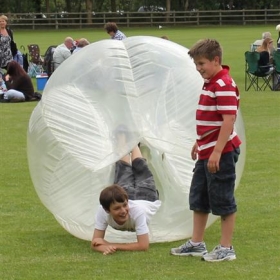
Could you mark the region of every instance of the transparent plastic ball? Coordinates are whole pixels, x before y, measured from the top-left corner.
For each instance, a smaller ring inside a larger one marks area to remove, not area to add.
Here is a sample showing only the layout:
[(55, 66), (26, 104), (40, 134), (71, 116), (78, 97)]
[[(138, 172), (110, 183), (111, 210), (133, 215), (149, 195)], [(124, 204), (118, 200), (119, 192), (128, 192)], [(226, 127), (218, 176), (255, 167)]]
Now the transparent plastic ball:
[[(159, 242), (179, 240), (190, 236), (192, 232), (192, 214), (188, 206), (188, 196), (193, 169), (195, 163), (189, 155), (196, 138), (195, 123), (195, 113), (203, 81), (188, 53), (186, 48), (170, 41), (159, 38), (146, 36), (135, 36), (122, 41), (114, 40), (105, 40), (94, 43), (74, 54), (60, 65), (47, 82), (42, 99), (35, 108), (31, 116), (28, 129), (28, 158), (31, 177), (36, 191), (41, 201), (63, 227), (74, 236), (86, 240), (91, 240), (94, 229), (95, 214), (99, 206), (99, 195), (102, 189), (113, 183), (115, 162), (128, 153), (140, 142), (142, 152), (153, 172), (162, 205), (149, 224), (151, 242)], [(240, 111), (235, 126), (243, 142), (241, 155), (237, 167), (237, 177), (236, 186), (238, 186), (244, 166), (245, 158), (245, 131)], [(135, 233), (123, 232), (108, 228), (105, 238), (111, 241), (126, 242), (135, 240)], [(120, 149), (115, 144), (115, 131), (120, 126), (125, 126), (129, 133), (126, 145)], [(211, 216), (208, 222), (209, 227), (217, 217)]]

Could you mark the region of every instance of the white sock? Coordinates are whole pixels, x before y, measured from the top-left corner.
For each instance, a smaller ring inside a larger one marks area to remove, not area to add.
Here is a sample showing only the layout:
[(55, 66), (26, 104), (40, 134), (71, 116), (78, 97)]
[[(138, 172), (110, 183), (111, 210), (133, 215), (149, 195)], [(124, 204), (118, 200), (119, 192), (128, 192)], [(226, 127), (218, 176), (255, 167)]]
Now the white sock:
[(191, 239), (190, 241), (191, 245), (193, 246), (197, 246), (201, 244), (203, 242), (193, 242)]
[(221, 244), (221, 248), (224, 249), (232, 249), (232, 246), (228, 247), (222, 246)]

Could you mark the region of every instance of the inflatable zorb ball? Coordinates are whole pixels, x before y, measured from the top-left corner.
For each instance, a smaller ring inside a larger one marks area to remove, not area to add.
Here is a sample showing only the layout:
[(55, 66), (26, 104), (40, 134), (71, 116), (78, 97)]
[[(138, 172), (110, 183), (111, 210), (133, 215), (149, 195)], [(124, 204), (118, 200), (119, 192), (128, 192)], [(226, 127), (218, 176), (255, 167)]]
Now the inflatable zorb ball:
[[(149, 37), (131, 37), (122, 41), (114, 40), (105, 40), (89, 45), (73, 55), (60, 65), (48, 81), (41, 100), (32, 113), (28, 130), (28, 157), (31, 177), (37, 193), (42, 202), (64, 228), (76, 237), (90, 241), (94, 230), (94, 221), (99, 202), (99, 195), (102, 189), (113, 183), (115, 162), (128, 153), (140, 142), (142, 151), (154, 175), (162, 204), (158, 212), (153, 216), (149, 226), (151, 243), (184, 239), (192, 234), (192, 214), (188, 206), (188, 196), (194, 163), (189, 156), (196, 137), (195, 126), (195, 112), (203, 82), (188, 54), (187, 49), (173, 42), (159, 38)], [(135, 233), (123, 232), (109, 228), (105, 236), (108, 240), (118, 242), (127, 242), (135, 240)], [(120, 148), (116, 144), (116, 132), (121, 128), (127, 132), (127, 141), (125, 146)], [(244, 150), (237, 167), (237, 186), (243, 170), (245, 154)], [(242, 119), (240, 115), (237, 121), (237, 130), (245, 143)], [(209, 220), (208, 226), (217, 218), (212, 216)]]

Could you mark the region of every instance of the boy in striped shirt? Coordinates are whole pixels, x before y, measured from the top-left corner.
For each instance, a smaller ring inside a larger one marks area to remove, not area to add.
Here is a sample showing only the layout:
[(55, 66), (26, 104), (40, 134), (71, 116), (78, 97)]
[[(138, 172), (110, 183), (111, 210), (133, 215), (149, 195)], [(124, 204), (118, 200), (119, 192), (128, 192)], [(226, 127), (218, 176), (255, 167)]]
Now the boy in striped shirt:
[[(197, 69), (205, 80), (199, 102), (196, 114), (196, 118), (197, 140), (192, 149), (191, 154), (193, 160), (198, 159), (196, 163), (190, 190), (189, 199), (190, 209), (193, 210), (193, 234), (191, 239), (178, 248), (171, 249), (171, 254), (183, 256), (201, 256), (203, 260), (212, 262), (236, 259), (236, 255), (231, 242), (235, 223), (235, 213), (237, 209), (234, 196), (235, 180), (235, 166), (240, 152), (239, 147), (241, 142), (234, 130), (234, 126), (239, 106), (239, 92), (235, 83), (229, 74), (229, 67), (222, 65), (222, 49), (220, 45), (216, 40), (208, 39), (198, 41), (189, 51), (189, 54), (193, 59)], [(214, 248), (213, 252), (208, 253), (203, 238), (208, 216), (210, 212), (221, 217), (221, 235), (220, 244)]]

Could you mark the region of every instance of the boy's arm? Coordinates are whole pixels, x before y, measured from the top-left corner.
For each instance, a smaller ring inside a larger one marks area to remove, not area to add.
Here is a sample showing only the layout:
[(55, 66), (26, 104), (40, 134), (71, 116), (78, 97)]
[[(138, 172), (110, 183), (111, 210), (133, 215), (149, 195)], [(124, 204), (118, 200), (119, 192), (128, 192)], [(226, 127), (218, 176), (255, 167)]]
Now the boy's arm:
[(196, 141), (192, 148), (191, 152), (191, 156), (193, 160), (196, 160), (197, 159), (198, 149), (198, 145)]
[(217, 142), (212, 153), (209, 158), (207, 166), (210, 173), (215, 173), (220, 170), (219, 169), (219, 164), (221, 155), (224, 148), (232, 132), (236, 118), (236, 115), (222, 115), (223, 119), (223, 121), (217, 141)]
[(104, 239), (105, 231), (97, 230), (95, 229), (93, 237), (91, 244), (91, 248), (96, 251), (98, 251), (104, 254), (104, 255), (111, 254), (118, 250), (127, 251), (144, 251), (148, 250), (149, 246), (149, 234), (138, 235), (137, 238), (137, 242), (129, 243), (110, 243), (108, 242)]
[(91, 248), (96, 251), (103, 253), (105, 255), (114, 253), (116, 251), (116, 247), (112, 245), (104, 239), (105, 234), (105, 230), (101, 230), (95, 229), (91, 243)]
[(117, 250), (128, 251), (145, 251), (149, 249), (149, 234), (147, 233), (148, 234), (138, 235), (137, 236), (137, 242), (129, 243), (109, 243), (114, 246), (115, 246)]

